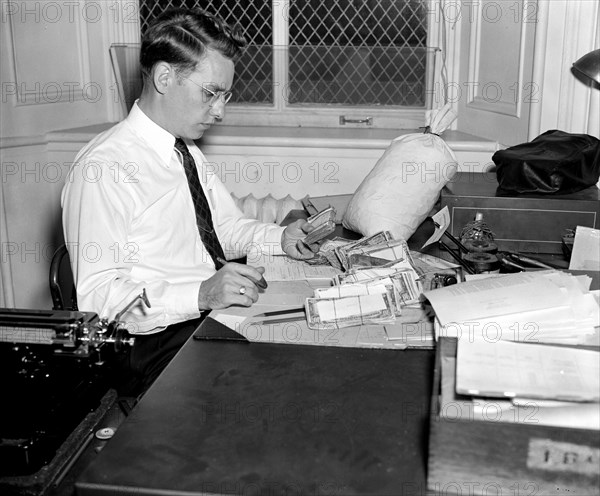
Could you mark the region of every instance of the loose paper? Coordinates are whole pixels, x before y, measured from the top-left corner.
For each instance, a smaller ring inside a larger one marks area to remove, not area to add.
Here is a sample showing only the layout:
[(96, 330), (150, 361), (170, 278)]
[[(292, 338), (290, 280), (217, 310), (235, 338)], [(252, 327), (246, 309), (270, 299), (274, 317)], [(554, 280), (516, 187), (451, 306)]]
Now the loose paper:
[(596, 271), (600, 270), (600, 230), (582, 226), (577, 226), (575, 235), (573, 248), (570, 261), (569, 270), (592, 270)]

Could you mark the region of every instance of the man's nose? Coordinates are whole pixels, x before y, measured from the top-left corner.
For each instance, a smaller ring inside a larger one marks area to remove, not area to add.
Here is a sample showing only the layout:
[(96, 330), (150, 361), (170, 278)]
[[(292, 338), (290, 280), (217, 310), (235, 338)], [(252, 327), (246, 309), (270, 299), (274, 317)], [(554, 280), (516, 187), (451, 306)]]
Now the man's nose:
[(222, 98), (218, 98), (217, 100), (212, 106), (210, 110), (210, 114), (216, 119), (222, 120), (224, 116), (225, 112), (225, 108), (226, 104), (224, 102)]

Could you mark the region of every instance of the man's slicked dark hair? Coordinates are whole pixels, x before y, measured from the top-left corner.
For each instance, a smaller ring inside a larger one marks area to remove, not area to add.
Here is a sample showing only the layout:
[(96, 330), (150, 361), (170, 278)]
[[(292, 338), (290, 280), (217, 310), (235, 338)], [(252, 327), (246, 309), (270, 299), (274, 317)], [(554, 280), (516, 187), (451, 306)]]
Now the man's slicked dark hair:
[(241, 54), (246, 42), (238, 26), (232, 28), (220, 17), (202, 10), (171, 9), (156, 18), (143, 35), (140, 56), (141, 69), (145, 79), (151, 76), (152, 69), (157, 62), (163, 61), (175, 66), (178, 75), (186, 75), (194, 70), (199, 60), (205, 53), (207, 49), (215, 50), (225, 57), (235, 61)]

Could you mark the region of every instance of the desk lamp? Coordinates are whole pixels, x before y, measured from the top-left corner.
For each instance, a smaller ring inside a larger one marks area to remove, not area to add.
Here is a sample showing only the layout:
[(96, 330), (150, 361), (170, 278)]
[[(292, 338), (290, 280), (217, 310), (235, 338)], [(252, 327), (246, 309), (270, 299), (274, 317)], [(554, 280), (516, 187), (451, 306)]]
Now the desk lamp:
[(600, 49), (595, 50), (590, 52), (578, 59), (573, 65), (571, 70), (576, 77), (581, 81), (597, 89), (600, 89)]

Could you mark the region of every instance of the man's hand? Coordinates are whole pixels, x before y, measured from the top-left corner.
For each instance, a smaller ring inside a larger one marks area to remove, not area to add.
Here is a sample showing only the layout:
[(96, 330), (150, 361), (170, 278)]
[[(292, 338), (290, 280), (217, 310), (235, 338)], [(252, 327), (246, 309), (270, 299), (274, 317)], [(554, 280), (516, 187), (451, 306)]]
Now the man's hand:
[(307, 234), (313, 230), (315, 226), (313, 226), (305, 220), (298, 220), (287, 226), (283, 233), (281, 242), (283, 251), (292, 258), (301, 259), (308, 259), (312, 258), (319, 248), (318, 244), (310, 246), (306, 245), (303, 241)]
[(225, 265), (213, 276), (201, 283), (198, 296), (198, 306), (199, 310), (207, 310), (227, 308), (232, 305), (237, 305), (249, 307), (257, 301), (259, 293), (257, 284), (262, 278), (264, 271), (263, 267), (256, 268), (245, 265), (231, 262)]

